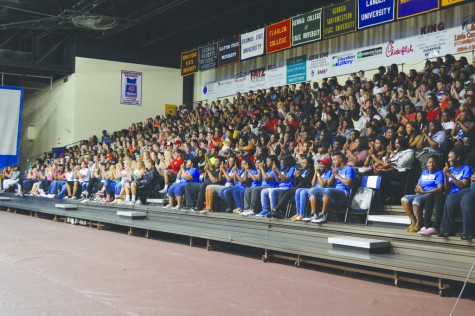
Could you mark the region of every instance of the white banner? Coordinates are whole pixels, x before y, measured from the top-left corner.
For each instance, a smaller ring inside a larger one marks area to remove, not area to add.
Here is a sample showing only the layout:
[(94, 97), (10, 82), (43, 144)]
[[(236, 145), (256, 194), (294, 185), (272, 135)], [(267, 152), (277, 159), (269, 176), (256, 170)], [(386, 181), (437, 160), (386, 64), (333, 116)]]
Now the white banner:
[(320, 80), (323, 78), (328, 77), (329, 72), (331, 65), (328, 58), (330, 53), (327, 51), (325, 52), (315, 52), (311, 54), (311, 55), (307, 57), (307, 80), (310, 81)]
[(249, 59), (250, 58), (263, 55), (264, 54), (265, 40), (264, 42), (265, 36), (265, 27), (245, 34), (241, 34), (241, 60)]
[(282, 86), (286, 84), (286, 80), (287, 70), (286, 65), (284, 60), (281, 60), (267, 66), (266, 75), (267, 88)]
[(20, 114), (22, 91), (20, 90), (12, 90), (5, 88), (0, 88), (0, 123), (2, 136), (2, 140), (0, 142), (0, 156), (7, 155), (17, 155), (18, 133), (20, 118)]
[(142, 103), (142, 73), (140, 72), (126, 71), (122, 71), (121, 84), (121, 99), (120, 103), (123, 104), (136, 105), (140, 106)]

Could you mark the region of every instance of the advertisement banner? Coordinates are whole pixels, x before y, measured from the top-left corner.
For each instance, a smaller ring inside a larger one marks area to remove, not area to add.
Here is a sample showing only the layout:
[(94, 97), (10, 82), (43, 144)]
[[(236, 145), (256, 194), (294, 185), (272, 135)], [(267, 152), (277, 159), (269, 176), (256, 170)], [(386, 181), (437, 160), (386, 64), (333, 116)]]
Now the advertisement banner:
[(277, 87), (282, 86), (286, 84), (286, 70), (285, 61), (281, 60), (279, 61), (274, 62), (276, 63), (269, 64), (268, 63), (267, 68), (266, 77), (267, 87)]
[(233, 37), (220, 41), (218, 44), (218, 63), (220, 67), (228, 65), (235, 63), (239, 61), (240, 47), (240, 41), (239, 37)]
[(241, 35), (240, 40), (241, 38), (241, 60), (243, 60), (263, 55), (264, 53), (265, 37), (264, 39), (265, 28), (263, 28), (247, 33)]
[(234, 76), (234, 86), (235, 92), (238, 92), (242, 93), (247, 92), (250, 90), (249, 85), (249, 76), (246, 71), (241, 71), (243, 72), (240, 72)]
[(414, 38), (407, 38), (401, 39), (396, 41), (391, 39), (387, 44), (383, 45), (383, 51), (385, 55), (386, 59), (386, 64), (390, 64), (394, 63), (398, 64), (401, 63), (405, 63), (409, 60), (417, 60), (418, 52), (417, 48), (414, 45)]
[(259, 68), (250, 70), (249, 75), (249, 90), (251, 90), (255, 91), (259, 89), (263, 89), (267, 87), (266, 76), (266, 69), (265, 67), (261, 67)]
[(322, 10), (321, 8), (298, 16), (292, 17), (292, 46), (295, 46), (319, 40), (321, 39), (321, 24)]
[(453, 49), (454, 49), (453, 53), (463, 53), (469, 51), (475, 50), (475, 15), (471, 15), (463, 18), (461, 27), (458, 27), (452, 30), (453, 45)]
[(121, 73), (121, 104), (136, 105), (140, 106), (142, 99), (142, 72), (124, 71), (124, 69)]
[(441, 5), (444, 6), (448, 6), (452, 5), (466, 1), (467, 0), (441, 0)]
[(328, 76), (330, 65), (330, 63), (328, 59), (329, 55), (328, 51), (324, 52), (315, 52), (310, 54), (307, 59), (307, 80), (310, 81), (320, 80), (320, 79)]
[(397, 18), (402, 19), (418, 15), (439, 9), (439, 0), (397, 0), (397, 7), (398, 11)]
[(356, 72), (356, 60), (357, 60), (355, 52), (344, 52), (339, 54), (331, 56), (331, 65), (332, 67), (330, 71), (331, 75), (334, 76), (345, 74), (352, 72)]
[(291, 19), (287, 19), (280, 22), (270, 25), (266, 27), (266, 54), (270, 54), (282, 50), (287, 49), (291, 47)]
[(212, 69), (217, 68), (218, 52), (217, 47), (217, 43), (216, 43), (202, 47), (199, 48), (199, 71), (204, 71)]
[(356, 61), (355, 68), (356, 66), (355, 72), (361, 69), (373, 69), (377, 67), (385, 64), (383, 52), (383, 46), (377, 46), (377, 47), (361, 49), (357, 51), (356, 56)]
[(197, 72), (198, 70), (198, 49), (196, 49), (186, 52), (182, 52), (181, 57), (181, 76), (185, 76), (193, 74)]
[(356, 31), (356, 13), (355, 0), (347, 1), (327, 7), (323, 8), (323, 38), (329, 38)]
[(307, 69), (306, 68), (306, 59), (307, 59), (306, 55), (296, 57), (287, 59), (287, 78), (286, 80), (287, 84), (292, 84), (296, 83), (305, 82), (306, 80)]
[(395, 4), (394, 0), (369, 0), (365, 1), (358, 1), (358, 29), (360, 29), (392, 21), (395, 19)]
[(420, 55), (416, 55), (419, 60), (433, 58), (446, 55), (444, 54), (452, 53), (452, 49), (453, 45), (450, 44), (451, 37), (449, 32), (445, 27), (445, 22), (440, 22), (434, 24), (425, 26), (420, 28), (420, 35), (416, 37), (415, 42), (415, 46), (417, 50)]
[(212, 99), (217, 97), (217, 90), (218, 84), (216, 81), (212, 81), (204, 84), (202, 90), (202, 98), (205, 99)]

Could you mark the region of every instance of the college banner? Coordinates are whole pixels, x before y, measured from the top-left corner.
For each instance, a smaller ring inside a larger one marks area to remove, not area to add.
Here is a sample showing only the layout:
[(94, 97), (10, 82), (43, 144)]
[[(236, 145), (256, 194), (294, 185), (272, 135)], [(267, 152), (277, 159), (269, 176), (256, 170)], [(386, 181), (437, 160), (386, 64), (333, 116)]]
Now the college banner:
[(241, 60), (243, 60), (263, 55), (264, 53), (265, 37), (264, 39), (265, 28), (263, 28), (247, 33), (241, 35)]
[(193, 49), (193, 50), (186, 52), (182, 52), (181, 57), (181, 75), (184, 76), (190, 75), (196, 73), (198, 70), (198, 49)]
[(217, 43), (216, 43), (202, 47), (199, 48), (199, 71), (204, 71), (212, 69), (217, 68), (218, 52), (217, 47)]
[(358, 1), (358, 29), (360, 29), (388, 22), (393, 21), (395, 17), (395, 4), (394, 0), (367, 0), (365, 1)]
[(218, 44), (218, 63), (219, 67), (229, 65), (235, 63), (239, 61), (240, 45), (240, 41), (239, 37), (233, 37), (220, 41)]
[(120, 103), (122, 104), (137, 105), (141, 106), (142, 96), (142, 72), (124, 71), (124, 69), (121, 73), (121, 99)]
[(306, 80), (307, 69), (306, 68), (306, 59), (307, 59), (306, 55), (296, 57), (287, 59), (287, 75), (286, 79), (287, 84), (291, 84), (305, 82)]
[(323, 8), (323, 38), (329, 38), (356, 31), (356, 9), (354, 0), (349, 0), (351, 1), (347, 1), (327, 7)]
[(466, 1), (467, 0), (441, 0), (441, 5), (444, 6), (448, 6), (452, 5)]
[(319, 40), (321, 39), (321, 22), (322, 10), (321, 8), (298, 16), (292, 17), (292, 46), (295, 46)]
[(287, 19), (280, 22), (270, 25), (266, 27), (266, 54), (270, 54), (282, 50), (287, 49), (291, 47), (291, 19)]
[(397, 0), (397, 8), (398, 12), (397, 17), (398, 19), (402, 19), (418, 15), (439, 9), (439, 0)]

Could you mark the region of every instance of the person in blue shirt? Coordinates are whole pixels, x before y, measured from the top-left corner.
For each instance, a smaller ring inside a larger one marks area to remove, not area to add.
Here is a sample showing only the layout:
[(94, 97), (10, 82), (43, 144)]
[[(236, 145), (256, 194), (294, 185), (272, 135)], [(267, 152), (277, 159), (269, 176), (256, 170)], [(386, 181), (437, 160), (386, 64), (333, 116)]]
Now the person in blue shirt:
[[(463, 197), (469, 191), (470, 185), (470, 180), (472, 173), (471, 167), (463, 164), (464, 152), (460, 147), (456, 146), (449, 152), (448, 159), (448, 163), (443, 170), (445, 177), (445, 189), (449, 192), (445, 201), (443, 217), (441, 226), (439, 236), (446, 238), (455, 235), (456, 231), (455, 221), (457, 213), (461, 211), (460, 205)], [(472, 207), (464, 208), (462, 215), (463, 224), (462, 239), (468, 239), (473, 236), (473, 204)]]
[(297, 190), (295, 195), (296, 207), (296, 214), (290, 219), (293, 221), (299, 221), (304, 220), (305, 213), (305, 209), (308, 199), (310, 199), (311, 213), (310, 220), (317, 217), (316, 209), (317, 205), (315, 195), (322, 199), (323, 195), (323, 191), (325, 190), (328, 181), (331, 176), (332, 172), (330, 168), (331, 166), (331, 161), (328, 157), (321, 158), (323, 159), (318, 160), (318, 164), (315, 168), (315, 172), (311, 182), (312, 188), (308, 189), (302, 188)]
[(258, 171), (258, 177), (261, 182), (261, 186), (252, 187), (245, 189), (244, 198), (244, 211), (239, 214), (245, 216), (255, 215), (255, 211), (259, 209), (261, 198), (261, 193), (264, 189), (269, 188), (273, 188), (277, 186), (277, 184), (272, 167), (275, 163), (278, 163), (277, 157), (275, 155), (271, 155), (266, 158), (265, 163), (256, 163), (256, 168)]
[(274, 162), (272, 169), (274, 174), (275, 181), (279, 184), (274, 188), (267, 188), (261, 191), (261, 197), (262, 211), (256, 216), (261, 217), (266, 217), (269, 211), (275, 207), (277, 203), (279, 196), (282, 191), (288, 190), (292, 188), (294, 183), (295, 161), (291, 155), (287, 155), (282, 158), (281, 162), (281, 166), (280, 170)]
[(410, 226), (405, 230), (408, 232), (414, 232), (425, 231), (428, 227), (421, 227), (422, 217), (422, 207), (427, 199), (429, 198), (430, 194), (442, 192), (444, 184), (444, 173), (438, 168), (439, 162), (438, 156), (434, 155), (429, 157), (426, 163), (426, 168), (422, 173), (415, 188), (416, 194), (406, 195), (401, 199), (401, 203), (406, 215), (410, 218), (411, 222)]
[(232, 172), (233, 181), (232, 179), (233, 185), (229, 186), (223, 189), (218, 192), (218, 196), (226, 202), (227, 206), (226, 212), (229, 213), (233, 212), (236, 208), (236, 204), (233, 197), (233, 193), (237, 190), (245, 190), (247, 179), (244, 179), (245, 175), (244, 176), (245, 171), (238, 168), (236, 163), (233, 168), (233, 174)]
[(183, 196), (185, 189), (187, 183), (192, 182), (199, 182), (200, 173), (198, 167), (198, 158), (194, 157), (186, 161), (186, 166), (182, 164), (178, 173), (177, 174), (177, 182), (171, 185), (169, 189), (167, 194), (169, 198), (169, 202), (168, 206), (173, 208), (174, 201), (176, 197), (177, 202), (176, 209), (180, 209), (182, 206), (182, 202)]
[[(247, 188), (255, 188), (261, 186), (261, 181), (259, 175), (259, 171), (253, 167), (252, 163), (249, 160), (245, 159), (241, 162), (241, 168), (243, 172), (240, 174), (236, 174), (236, 189), (232, 192), (232, 196), (235, 202), (236, 208), (232, 213), (239, 214), (243, 211), (244, 207), (244, 193)], [(261, 162), (257, 159), (256, 162), (258, 164)]]
[(355, 176), (354, 170), (350, 167), (346, 165), (346, 158), (341, 152), (337, 152), (332, 155), (333, 167), (332, 174), (327, 183), (328, 187), (323, 191), (322, 210), (317, 216), (317, 218), (312, 219), (311, 222), (321, 224), (327, 222), (327, 212), (330, 206), (331, 201), (349, 198), (351, 186)]

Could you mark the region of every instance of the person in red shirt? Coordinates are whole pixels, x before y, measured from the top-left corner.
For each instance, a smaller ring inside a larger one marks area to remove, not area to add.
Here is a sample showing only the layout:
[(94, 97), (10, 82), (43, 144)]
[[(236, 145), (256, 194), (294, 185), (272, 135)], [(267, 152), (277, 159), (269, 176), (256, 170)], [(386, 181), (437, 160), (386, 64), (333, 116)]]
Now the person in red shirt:
[(182, 154), (181, 150), (177, 149), (176, 148), (173, 152), (173, 159), (169, 165), (165, 171), (164, 169), (164, 174), (163, 176), (165, 184), (164, 188), (160, 191), (158, 192), (162, 193), (166, 193), (168, 189), (169, 185), (169, 183), (173, 183), (176, 181), (177, 175), (180, 169), (180, 166), (184, 163), (184, 159), (183, 159), (181, 154)]
[(429, 97), (427, 101), (426, 109), (425, 109), (427, 113), (427, 121), (429, 122), (435, 119), (440, 119), (441, 113), (438, 103), (434, 97), (430, 96)]

